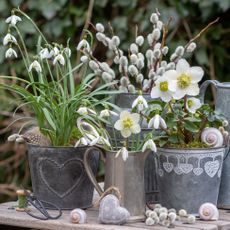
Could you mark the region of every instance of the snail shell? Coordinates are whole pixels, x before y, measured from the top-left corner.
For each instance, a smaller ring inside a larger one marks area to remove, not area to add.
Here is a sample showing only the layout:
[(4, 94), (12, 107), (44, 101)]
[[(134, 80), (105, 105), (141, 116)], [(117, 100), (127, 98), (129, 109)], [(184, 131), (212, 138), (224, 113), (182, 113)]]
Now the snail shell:
[(75, 209), (71, 211), (70, 215), (70, 219), (72, 223), (77, 223), (82, 224), (87, 222), (87, 215), (85, 211), (81, 209)]
[(201, 141), (208, 145), (208, 146), (213, 147), (219, 147), (223, 146), (223, 144), (224, 140), (223, 135), (219, 130), (220, 129), (212, 128), (205, 128), (202, 133), (201, 136)]
[(210, 203), (205, 203), (201, 205), (199, 209), (199, 215), (202, 220), (218, 220), (219, 218), (219, 212), (217, 208), (214, 204)]

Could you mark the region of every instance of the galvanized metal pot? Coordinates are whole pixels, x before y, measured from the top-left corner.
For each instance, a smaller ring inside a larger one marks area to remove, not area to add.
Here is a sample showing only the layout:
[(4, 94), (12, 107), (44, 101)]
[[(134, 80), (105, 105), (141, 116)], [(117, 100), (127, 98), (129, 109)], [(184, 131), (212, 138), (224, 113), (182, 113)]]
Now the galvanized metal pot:
[(220, 183), (221, 177), (224, 153), (225, 153), (225, 147), (219, 148), (182, 149), (170, 148), (158, 148), (157, 154), (158, 158), (158, 167), (160, 195), (160, 203), (167, 208), (175, 208), (176, 210), (185, 209), (190, 213), (197, 214), (200, 205), (206, 202), (210, 202), (214, 204), (217, 204)]
[[(131, 216), (130, 221), (136, 221), (145, 219), (145, 208), (146, 204), (145, 200), (144, 181), (144, 167), (146, 158), (151, 151), (146, 151), (145, 153), (139, 152), (129, 152), (129, 158), (125, 161), (123, 160), (121, 155), (115, 157), (117, 152), (109, 151), (105, 151), (101, 150), (102, 157), (105, 159), (105, 179), (104, 190), (112, 186), (114, 186), (118, 188), (121, 194), (121, 205), (125, 207), (129, 211)], [(92, 151), (95, 151), (96, 147), (91, 147), (93, 148), (87, 150), (84, 157), (84, 164), (89, 177), (94, 185), (99, 194), (102, 195), (103, 191), (97, 182), (89, 164), (88, 160), (90, 155)]]
[[(159, 194), (157, 174), (157, 162), (156, 155), (154, 154), (149, 154), (147, 157), (144, 171), (145, 191), (146, 202), (151, 203), (157, 203), (159, 199)], [(113, 99), (113, 103), (120, 107), (120, 108), (125, 109), (131, 110), (133, 101), (137, 98), (137, 94), (126, 93), (122, 93), (120, 94), (116, 94)], [(147, 122), (143, 122), (142, 127), (141, 134), (141, 138), (143, 138), (147, 133), (152, 132), (150, 131), (152, 130), (147, 128)], [(145, 93), (147, 94), (143, 94), (143, 97), (148, 101), (152, 100), (150, 94)], [(116, 132), (116, 139), (119, 140), (123, 140), (123, 137), (118, 133), (120, 132)], [(113, 131), (111, 127), (107, 127), (108, 132), (113, 136)], [(115, 122), (117, 118), (113, 117), (114, 122)]]
[[(89, 179), (84, 168), (83, 159), (87, 147), (44, 147), (28, 144), (28, 154), (30, 171), (31, 175), (33, 192), (35, 196), (41, 200), (49, 202), (54, 204), (62, 209), (87, 208), (92, 206), (92, 202), (94, 186)], [(88, 162), (92, 169), (92, 173), (96, 173), (98, 167), (99, 157), (99, 152), (95, 149), (91, 154)]]
[[(207, 87), (211, 84), (215, 86), (217, 92), (216, 96), (215, 109), (224, 115), (230, 124), (230, 86), (230, 82), (225, 82), (221, 83), (215, 80), (207, 80), (201, 85), (200, 92), (201, 101), (204, 101), (205, 94)], [(230, 156), (229, 151), (227, 151), (223, 165), (223, 170), (221, 178), (220, 193), (219, 191), (218, 206), (220, 208), (229, 208), (230, 210)], [(230, 130), (230, 125), (228, 127), (228, 133)]]

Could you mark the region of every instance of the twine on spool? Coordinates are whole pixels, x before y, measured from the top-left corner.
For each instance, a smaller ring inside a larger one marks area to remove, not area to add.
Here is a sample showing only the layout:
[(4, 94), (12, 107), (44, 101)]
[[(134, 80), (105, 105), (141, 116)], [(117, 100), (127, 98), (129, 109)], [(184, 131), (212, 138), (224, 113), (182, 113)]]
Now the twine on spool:
[(25, 191), (27, 190), (19, 189), (21, 190), (17, 190), (16, 193), (18, 197), (18, 204), (16, 208), (16, 211), (24, 211), (28, 209), (27, 200), (27, 196), (29, 192), (30, 194), (30, 191)]
[(110, 187), (103, 192), (98, 201), (96, 201), (93, 205), (93, 207), (98, 207), (100, 203), (100, 202), (106, 195), (111, 194), (115, 195), (119, 200), (119, 202), (121, 202), (121, 198), (122, 198), (121, 194), (118, 188), (113, 186)]

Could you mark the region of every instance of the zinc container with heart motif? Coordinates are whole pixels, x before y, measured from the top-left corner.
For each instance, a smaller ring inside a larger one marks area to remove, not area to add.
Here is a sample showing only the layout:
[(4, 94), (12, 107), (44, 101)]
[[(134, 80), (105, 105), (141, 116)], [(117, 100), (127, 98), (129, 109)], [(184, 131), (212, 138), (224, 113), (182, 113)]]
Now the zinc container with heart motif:
[[(84, 209), (92, 206), (92, 202), (94, 186), (89, 179), (84, 169), (83, 160), (87, 147), (44, 147), (36, 145), (28, 144), (28, 152), (29, 164), (32, 182), (32, 187), (34, 195), (39, 199), (53, 204), (62, 209), (69, 209), (80, 208)], [(99, 153), (96, 149), (90, 156), (89, 162), (94, 174), (96, 173), (99, 161)]]
[(225, 150), (224, 146), (219, 148), (195, 148), (187, 149), (165, 148), (158, 148), (157, 154), (158, 158), (158, 171), (159, 179), (160, 199), (160, 203), (167, 208), (175, 208), (176, 210), (185, 209), (188, 213), (197, 214), (200, 206), (204, 203), (209, 202), (216, 205), (219, 191), (223, 161)]

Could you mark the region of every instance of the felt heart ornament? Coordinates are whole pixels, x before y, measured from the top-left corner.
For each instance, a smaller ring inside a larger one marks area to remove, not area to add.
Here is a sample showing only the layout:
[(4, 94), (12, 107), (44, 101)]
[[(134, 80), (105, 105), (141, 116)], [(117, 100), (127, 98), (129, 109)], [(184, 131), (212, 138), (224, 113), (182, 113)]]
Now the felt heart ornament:
[(126, 208), (121, 207), (118, 199), (115, 195), (109, 194), (108, 194), (101, 200), (99, 210), (99, 222), (105, 224), (110, 224), (121, 225), (126, 223), (130, 216), (130, 214)]
[(210, 161), (206, 162), (204, 166), (205, 172), (206, 172), (208, 176), (212, 177), (216, 176), (215, 175), (218, 171), (220, 164), (218, 160), (214, 160), (216, 161)]

